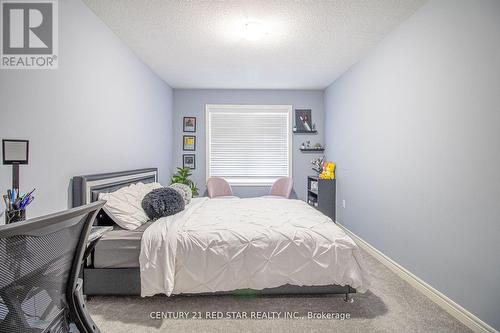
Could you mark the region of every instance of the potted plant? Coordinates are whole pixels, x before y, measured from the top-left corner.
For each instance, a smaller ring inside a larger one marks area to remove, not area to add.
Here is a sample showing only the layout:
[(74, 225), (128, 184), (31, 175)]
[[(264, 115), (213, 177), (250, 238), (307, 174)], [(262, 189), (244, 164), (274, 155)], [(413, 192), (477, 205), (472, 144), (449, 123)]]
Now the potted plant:
[(198, 189), (195, 183), (190, 179), (189, 178), (192, 174), (189, 168), (182, 168), (178, 167), (177, 170), (178, 170), (176, 174), (174, 174), (171, 180), (171, 184), (177, 183), (184, 184), (190, 187), (190, 188), (192, 192), (193, 196), (198, 196)]

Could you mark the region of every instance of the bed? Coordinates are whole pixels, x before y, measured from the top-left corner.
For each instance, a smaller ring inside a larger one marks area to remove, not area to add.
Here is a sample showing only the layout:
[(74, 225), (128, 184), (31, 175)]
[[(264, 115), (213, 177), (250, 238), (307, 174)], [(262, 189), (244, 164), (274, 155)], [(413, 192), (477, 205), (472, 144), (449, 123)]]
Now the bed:
[[(135, 230), (120, 229), (102, 210), (98, 215), (95, 224), (115, 227), (98, 241), (92, 259), (83, 269), (84, 291), (85, 295), (134, 295), (151, 296), (157, 294), (175, 295), (180, 294), (224, 294), (243, 293), (266, 294), (345, 294), (347, 299), (350, 294), (368, 289), (369, 281), (357, 247), (347, 235), (324, 215), (301, 201), (264, 198), (240, 199), (219, 199), (195, 198), (183, 212), (148, 223)], [(114, 191), (121, 187), (140, 182), (145, 183), (158, 182), (157, 169), (142, 169), (130, 171), (74, 177), (73, 182), (73, 205), (77, 206), (96, 201), (100, 193)]]

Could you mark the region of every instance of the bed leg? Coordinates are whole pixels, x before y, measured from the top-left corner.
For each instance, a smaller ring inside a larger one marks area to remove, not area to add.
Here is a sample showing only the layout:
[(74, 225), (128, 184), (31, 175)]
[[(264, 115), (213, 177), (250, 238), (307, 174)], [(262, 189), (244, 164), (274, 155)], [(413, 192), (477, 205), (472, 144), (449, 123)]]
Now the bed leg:
[(345, 296), (344, 301), (347, 303), (353, 303), (354, 301), (355, 300), (351, 297), (350, 293), (345, 293)]

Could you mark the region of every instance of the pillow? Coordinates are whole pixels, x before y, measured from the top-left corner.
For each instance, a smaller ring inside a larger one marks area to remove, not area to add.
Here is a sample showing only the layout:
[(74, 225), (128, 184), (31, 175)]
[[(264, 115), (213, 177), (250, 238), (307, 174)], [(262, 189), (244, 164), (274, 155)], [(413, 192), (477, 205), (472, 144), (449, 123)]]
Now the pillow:
[(99, 193), (99, 200), (105, 200), (107, 201), (103, 208), (103, 209), (116, 224), (125, 229), (134, 230), (149, 220), (141, 205), (144, 196), (152, 190), (163, 187), (158, 183), (151, 183), (145, 184), (141, 183), (137, 183), (119, 189), (119, 190), (109, 193)]
[(192, 196), (192, 192), (190, 187), (184, 184), (178, 183), (173, 183), (175, 184), (171, 184), (169, 187), (174, 189), (180, 193), (183, 198), (185, 203), (185, 205), (187, 205), (191, 202)]
[(185, 205), (184, 200), (179, 192), (172, 188), (167, 187), (152, 190), (151, 192), (146, 195), (142, 201), (142, 207), (147, 215), (151, 220), (155, 220), (162, 217), (173, 215), (185, 209)]

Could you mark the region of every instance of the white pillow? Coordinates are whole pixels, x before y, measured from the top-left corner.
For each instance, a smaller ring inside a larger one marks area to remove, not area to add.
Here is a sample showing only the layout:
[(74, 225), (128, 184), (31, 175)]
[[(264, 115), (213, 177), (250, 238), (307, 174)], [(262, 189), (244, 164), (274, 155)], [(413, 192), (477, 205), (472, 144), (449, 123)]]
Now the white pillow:
[(150, 183), (146, 184), (142, 183), (137, 183), (120, 189), (110, 193), (99, 193), (99, 200), (105, 200), (107, 201), (103, 208), (103, 209), (117, 225), (125, 229), (132, 230), (136, 229), (149, 220), (141, 205), (144, 196), (154, 189), (162, 187), (162, 185), (158, 183)]
[(174, 183), (169, 186), (169, 187), (174, 189), (183, 197), (185, 204), (186, 205), (187, 205), (191, 202), (192, 196), (192, 191), (190, 187), (184, 184), (178, 183)]

